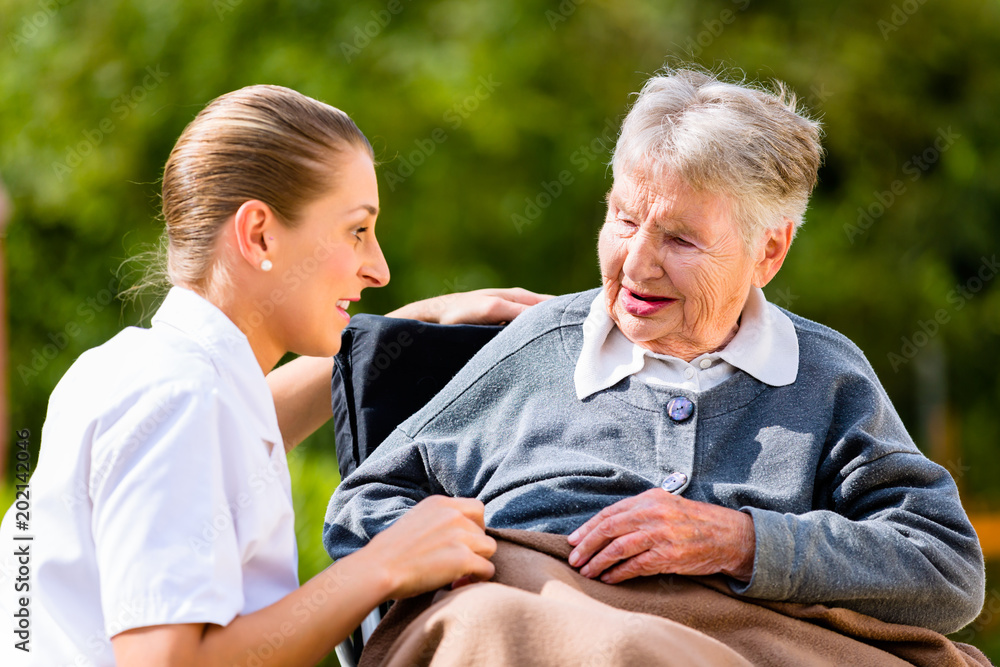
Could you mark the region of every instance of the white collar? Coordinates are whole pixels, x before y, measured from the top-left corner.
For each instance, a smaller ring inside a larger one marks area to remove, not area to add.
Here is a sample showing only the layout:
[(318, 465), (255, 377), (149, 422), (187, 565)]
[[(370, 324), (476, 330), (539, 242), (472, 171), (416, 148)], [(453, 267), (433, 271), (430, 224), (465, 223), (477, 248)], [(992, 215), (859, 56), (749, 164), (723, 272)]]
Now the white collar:
[(150, 322), (154, 326), (168, 326), (179, 331), (205, 349), (223, 380), (239, 394), (251, 411), (245, 418), (255, 421), (259, 431), (267, 434), (271, 444), (283, 444), (278, 424), (272, 395), (262, 370), (245, 335), (229, 317), (211, 302), (189, 289), (173, 286)]
[[(750, 292), (741, 316), (741, 324), (735, 336), (724, 349), (703, 357), (720, 359), (765, 383), (774, 386), (783, 386), (793, 383), (797, 376), (799, 354), (797, 336), (793, 323), (781, 310), (767, 301), (761, 289), (754, 287)], [(581, 399), (608, 388), (642, 369), (647, 355), (656, 358), (668, 358), (640, 347), (627, 339), (607, 313), (603, 289), (591, 304), (590, 311), (583, 324), (584, 337), (574, 376), (577, 396)]]

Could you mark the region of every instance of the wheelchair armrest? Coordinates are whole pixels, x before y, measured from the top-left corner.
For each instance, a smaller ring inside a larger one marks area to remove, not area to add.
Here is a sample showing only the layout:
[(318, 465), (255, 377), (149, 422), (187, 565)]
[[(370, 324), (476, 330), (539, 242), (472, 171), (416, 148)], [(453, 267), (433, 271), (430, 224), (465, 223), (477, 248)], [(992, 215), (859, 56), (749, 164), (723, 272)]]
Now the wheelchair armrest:
[(360, 659), (361, 651), (382, 618), (382, 610), (377, 607), (363, 620), (361, 625), (353, 634), (338, 645), (335, 650), (339, 662), (342, 667), (356, 667)]

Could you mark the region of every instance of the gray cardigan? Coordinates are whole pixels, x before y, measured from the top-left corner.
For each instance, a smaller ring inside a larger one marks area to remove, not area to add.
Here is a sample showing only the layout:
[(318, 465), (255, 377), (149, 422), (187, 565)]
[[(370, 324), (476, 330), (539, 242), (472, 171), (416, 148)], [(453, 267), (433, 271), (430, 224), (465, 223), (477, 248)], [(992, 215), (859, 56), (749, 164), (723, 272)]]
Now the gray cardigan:
[[(983, 604), (985, 581), (982, 551), (948, 471), (924, 457), (913, 443), (863, 353), (845, 337), (828, 328), (792, 314), (800, 349), (798, 380), (789, 386), (771, 387), (740, 371), (723, 383), (699, 394), (676, 389), (651, 387), (631, 377), (581, 401), (576, 396), (573, 376), (582, 341), (582, 324), (597, 290), (557, 297), (526, 311), (482, 350), (426, 406), (400, 426), (334, 493), (325, 518), (324, 545), (334, 559), (358, 549), (422, 498), (432, 494), (478, 498), (485, 504), (487, 526), (568, 534), (607, 505), (660, 485), (670, 473), (682, 472), (689, 481), (676, 491), (685, 497), (751, 513), (756, 531), (756, 552), (751, 582), (731, 582), (734, 591), (752, 597), (845, 607), (885, 620), (952, 633), (975, 618)], [(678, 423), (667, 416), (665, 405), (674, 396), (685, 396), (695, 404), (692, 417)]]

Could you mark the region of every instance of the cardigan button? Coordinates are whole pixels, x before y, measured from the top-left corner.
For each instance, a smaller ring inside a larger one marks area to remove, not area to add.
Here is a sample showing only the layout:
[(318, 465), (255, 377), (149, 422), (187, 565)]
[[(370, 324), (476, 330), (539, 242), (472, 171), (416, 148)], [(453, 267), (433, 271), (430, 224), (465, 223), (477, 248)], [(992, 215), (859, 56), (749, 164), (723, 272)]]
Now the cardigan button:
[(671, 493), (679, 489), (684, 486), (688, 479), (686, 474), (679, 472), (675, 472), (666, 477), (662, 483), (661, 488), (666, 491)]
[(675, 397), (669, 400), (666, 407), (669, 418), (676, 422), (681, 422), (689, 418), (693, 412), (694, 404), (687, 398), (682, 396), (680, 397)]

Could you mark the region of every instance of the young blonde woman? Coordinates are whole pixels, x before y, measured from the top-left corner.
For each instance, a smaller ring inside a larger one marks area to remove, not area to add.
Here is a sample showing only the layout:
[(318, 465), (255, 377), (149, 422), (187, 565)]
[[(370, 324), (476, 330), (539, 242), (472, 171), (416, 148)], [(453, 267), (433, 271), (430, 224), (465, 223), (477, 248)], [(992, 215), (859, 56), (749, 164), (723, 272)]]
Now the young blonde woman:
[[(330, 357), (338, 351), (349, 304), (359, 299), (364, 288), (386, 285), (390, 274), (374, 233), (379, 203), (371, 146), (345, 113), (280, 86), (253, 86), (217, 98), (185, 129), (168, 159), (163, 176), (163, 210), (169, 239), (168, 270), (173, 286), (148, 329), (130, 328), (77, 359), (53, 392), (42, 436), (39, 464), (30, 484), (32, 541), (16, 527), (13, 507), (0, 528), (4, 545), (30, 545), (29, 653), (3, 641), (12, 658), (2, 664), (81, 665), (310, 665), (324, 657), (380, 602), (428, 591), (459, 580), (490, 578), (495, 542), (484, 534), (483, 504), (471, 499), (430, 498), (365, 548), (298, 586), (290, 481), (284, 452), (323, 422), (330, 412), (312, 383), (329, 382)], [(445, 320), (508, 320), (542, 297), (523, 290), (496, 290), (413, 304), (393, 314)], [(5, 619), (22, 606), (13, 592), (18, 563), (7, 556), (2, 595)], [(277, 412), (265, 377), (288, 350), (306, 356), (271, 380), (280, 407)]]

